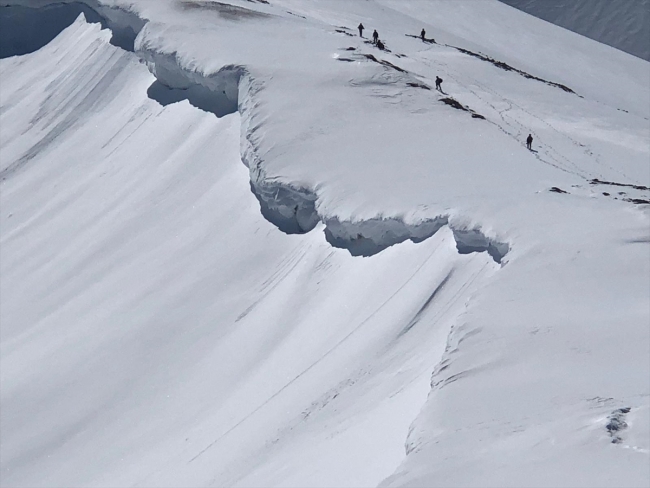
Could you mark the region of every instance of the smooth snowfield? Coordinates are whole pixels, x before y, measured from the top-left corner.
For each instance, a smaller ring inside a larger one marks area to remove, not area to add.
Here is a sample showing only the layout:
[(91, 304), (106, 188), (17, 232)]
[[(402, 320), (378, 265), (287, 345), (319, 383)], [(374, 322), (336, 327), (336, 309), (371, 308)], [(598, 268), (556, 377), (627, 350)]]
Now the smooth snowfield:
[[(80, 16), (57, 36), (34, 51), (0, 59), (0, 319), (1, 483), (5, 486), (637, 486), (650, 482), (650, 226), (648, 206), (650, 179), (650, 64), (495, 2), (316, 1), (144, 1), (85, 3), (114, 34)], [(391, 52), (381, 52), (355, 35), (358, 22), (378, 30)], [(1, 2), (42, 8), (53, 1)], [(423, 26), (435, 44), (413, 38)], [(433, 90), (435, 75), (442, 76), (444, 95)], [(535, 137), (532, 153), (522, 143), (530, 131)], [(500, 69), (486, 58), (506, 63), (520, 72)]]

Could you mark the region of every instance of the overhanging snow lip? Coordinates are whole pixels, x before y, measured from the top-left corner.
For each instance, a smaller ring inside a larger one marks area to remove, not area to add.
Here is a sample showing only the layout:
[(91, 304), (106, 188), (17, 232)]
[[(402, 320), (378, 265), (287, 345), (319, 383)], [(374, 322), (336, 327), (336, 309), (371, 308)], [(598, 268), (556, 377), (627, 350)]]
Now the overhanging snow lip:
[(159, 81), (169, 87), (186, 89), (200, 84), (217, 98), (223, 95), (216, 86), (229, 80), (230, 92), (237, 97), (236, 104), (241, 116), (241, 160), (249, 168), (251, 190), (259, 202), (261, 212), (265, 218), (283, 232), (289, 234), (302, 234), (310, 232), (322, 221), (327, 242), (334, 247), (348, 250), (352, 256), (369, 257), (406, 240), (420, 242), (434, 235), (441, 227), (448, 225), (453, 232), (458, 253), (487, 252), (498, 264), (510, 250), (510, 245), (488, 237), (478, 228), (464, 229), (452, 223), (448, 215), (441, 215), (411, 223), (398, 216), (380, 217), (357, 221), (344, 220), (334, 216), (323, 216), (318, 210), (319, 193), (309, 184), (291, 181), (284, 178), (268, 175), (259, 154), (254, 135), (258, 127), (251, 125), (251, 113), (255, 108), (254, 95), (261, 89), (261, 83), (253, 78), (245, 66), (225, 66), (215, 73), (205, 73), (184, 68), (176, 52), (162, 53), (140, 41), (136, 51)]
[[(448, 225), (452, 230), (459, 254), (486, 251), (499, 264), (511, 246), (487, 237), (478, 229), (460, 229), (451, 223), (448, 215), (441, 215), (409, 224), (400, 216), (371, 218), (354, 222), (320, 215), (317, 209), (318, 193), (307, 185), (283, 181), (268, 177), (251, 136), (255, 129), (249, 127), (249, 114), (254, 105), (250, 100), (261, 87), (251, 77), (245, 66), (227, 65), (212, 74), (184, 68), (176, 52), (161, 52), (136, 39), (147, 21), (128, 11), (121, 11), (130, 21), (122, 25), (97, 11), (108, 8), (96, 2), (98, 10), (89, 5), (92, 0), (79, 0), (71, 2), (50, 2), (40, 8), (22, 7), (27, 15), (46, 12), (50, 9), (61, 9), (68, 16), (86, 11), (93, 20), (112, 30), (115, 39), (115, 32), (130, 32), (126, 49), (135, 52), (145, 62), (156, 79), (148, 91), (149, 97), (164, 105), (186, 99), (195, 107), (220, 116), (239, 111), (242, 116), (242, 160), (249, 169), (251, 190), (259, 202), (262, 215), (280, 230), (288, 234), (304, 234), (314, 229), (319, 222), (325, 223), (325, 238), (332, 246), (346, 249), (354, 256), (371, 256), (404, 241), (420, 242), (432, 236), (443, 226)], [(390, 68), (401, 70), (388, 62)]]
[(398, 216), (388, 217), (379, 217), (357, 221), (341, 220), (335, 217), (324, 219), (326, 240), (334, 247), (346, 249), (354, 256), (369, 257), (397, 244), (409, 240), (415, 243), (421, 242), (433, 236), (444, 226), (448, 226), (453, 234), (457, 250), (461, 254), (467, 254), (475, 252), (487, 252), (495, 262), (501, 264), (504, 258), (510, 250), (510, 244), (486, 236), (479, 227), (469, 228), (460, 227), (453, 222), (448, 215), (439, 215), (432, 218), (427, 218), (411, 223)]

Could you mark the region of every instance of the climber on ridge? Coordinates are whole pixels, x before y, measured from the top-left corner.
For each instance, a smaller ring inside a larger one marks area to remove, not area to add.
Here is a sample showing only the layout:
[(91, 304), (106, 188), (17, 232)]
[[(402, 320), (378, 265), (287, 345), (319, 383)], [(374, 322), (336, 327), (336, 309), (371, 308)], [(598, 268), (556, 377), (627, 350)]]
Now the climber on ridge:
[(441, 85), (441, 83), (444, 81), (438, 76), (436, 76), (435, 85), (437, 90), (441, 92), (442, 92)]
[(423, 28), (420, 34), (421, 39), (424, 41), (425, 39), (425, 29)]
[(379, 38), (379, 36), (377, 31), (376, 28), (373, 32), (373, 44), (375, 44), (376, 45)]
[(526, 140), (527, 149), (532, 150), (532, 146), (533, 138), (531, 134), (529, 134)]
[(362, 33), (365, 27), (364, 27), (362, 23), (361, 22), (358, 26), (359, 34), (360, 37), (363, 37), (363, 35)]

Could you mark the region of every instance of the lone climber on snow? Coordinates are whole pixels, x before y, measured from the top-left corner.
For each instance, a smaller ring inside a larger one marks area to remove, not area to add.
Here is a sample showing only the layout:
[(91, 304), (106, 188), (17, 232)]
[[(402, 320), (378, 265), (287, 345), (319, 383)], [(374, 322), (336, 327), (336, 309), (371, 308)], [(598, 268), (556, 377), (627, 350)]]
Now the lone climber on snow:
[(441, 92), (442, 92), (441, 85), (441, 83), (444, 81), (438, 76), (436, 76), (435, 85), (437, 90)]
[(526, 140), (527, 149), (532, 150), (532, 146), (533, 138), (531, 134), (529, 134)]
[(377, 31), (376, 28), (373, 32), (373, 44), (375, 44), (376, 45), (379, 38), (379, 36)]
[(420, 34), (421, 39), (424, 41), (425, 39), (425, 29), (423, 28)]
[(359, 34), (360, 37), (363, 37), (363, 35), (362, 33), (365, 27), (364, 27), (362, 23), (361, 22), (358, 26)]

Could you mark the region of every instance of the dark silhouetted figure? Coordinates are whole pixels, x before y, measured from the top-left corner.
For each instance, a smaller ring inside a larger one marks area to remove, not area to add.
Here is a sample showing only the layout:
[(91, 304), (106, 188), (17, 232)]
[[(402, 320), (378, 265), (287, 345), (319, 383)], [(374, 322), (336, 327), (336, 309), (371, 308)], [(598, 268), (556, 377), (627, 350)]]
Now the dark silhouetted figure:
[(421, 39), (424, 41), (425, 39), (425, 29), (423, 28), (420, 34)]
[(379, 49), (384, 50), (385, 48), (385, 47), (382, 41), (378, 39), (376, 45)]
[(529, 134), (526, 140), (527, 149), (532, 150), (532, 146), (533, 138), (531, 134)]
[(379, 38), (378, 31), (377, 33), (376, 28), (373, 32), (373, 44), (377, 44), (377, 42)]
[(359, 33), (360, 37), (363, 37), (363, 35), (362, 33), (365, 27), (364, 27), (362, 23), (361, 22), (358, 26)]
[(437, 91), (438, 89), (441, 93), (442, 92), (441, 85), (441, 83), (444, 81), (438, 76), (436, 76), (435, 84), (436, 88)]

